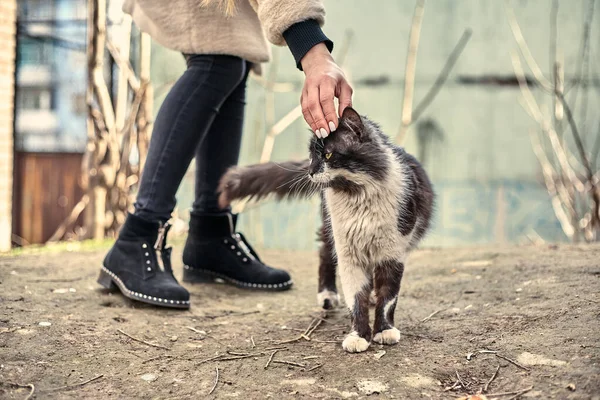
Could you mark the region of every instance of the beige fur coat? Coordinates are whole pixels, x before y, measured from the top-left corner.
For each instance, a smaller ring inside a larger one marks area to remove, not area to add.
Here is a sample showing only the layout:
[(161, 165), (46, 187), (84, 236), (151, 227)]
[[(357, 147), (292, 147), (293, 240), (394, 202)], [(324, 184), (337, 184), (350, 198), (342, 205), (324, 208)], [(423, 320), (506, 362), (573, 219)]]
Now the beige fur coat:
[(270, 54), (267, 40), (276, 45), (286, 45), (282, 33), (293, 24), (313, 18), (322, 26), (324, 22), (325, 11), (321, 0), (237, 0), (235, 13), (228, 17), (215, 5), (202, 6), (202, 0), (124, 0), (123, 11), (131, 15), (137, 26), (143, 31), (148, 33), (157, 42), (166, 47), (183, 53), (196, 54), (224, 54), (237, 56), (258, 64), (269, 60)]

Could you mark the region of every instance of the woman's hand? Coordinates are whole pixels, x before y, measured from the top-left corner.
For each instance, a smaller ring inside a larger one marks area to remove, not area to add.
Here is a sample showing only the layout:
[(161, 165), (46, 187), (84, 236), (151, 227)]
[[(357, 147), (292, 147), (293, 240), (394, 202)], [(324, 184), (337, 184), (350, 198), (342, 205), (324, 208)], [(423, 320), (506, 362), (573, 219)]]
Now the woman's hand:
[[(346, 79), (344, 73), (331, 56), (325, 44), (319, 43), (309, 50), (300, 61), (306, 77), (301, 98), (301, 103), (303, 115), (306, 121), (319, 138), (326, 137), (338, 128), (338, 115), (341, 116), (345, 108), (351, 105), (353, 91)], [(336, 115), (334, 100), (336, 96), (339, 101), (339, 111)]]

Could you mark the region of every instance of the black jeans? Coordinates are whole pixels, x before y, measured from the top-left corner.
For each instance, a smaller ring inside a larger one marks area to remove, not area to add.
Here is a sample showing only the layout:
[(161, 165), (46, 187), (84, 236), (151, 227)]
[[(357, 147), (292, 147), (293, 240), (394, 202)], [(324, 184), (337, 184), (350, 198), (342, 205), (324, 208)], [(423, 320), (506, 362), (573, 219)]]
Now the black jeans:
[(244, 116), (246, 81), (251, 64), (238, 57), (222, 55), (186, 55), (187, 69), (170, 91), (159, 111), (154, 126), (147, 159), (145, 164), (135, 205), (135, 214), (149, 221), (167, 221), (176, 205), (176, 193), (193, 157), (196, 157), (195, 199), (192, 212), (211, 213), (223, 212), (218, 207), (216, 191), (220, 177), (228, 167), (238, 163)]

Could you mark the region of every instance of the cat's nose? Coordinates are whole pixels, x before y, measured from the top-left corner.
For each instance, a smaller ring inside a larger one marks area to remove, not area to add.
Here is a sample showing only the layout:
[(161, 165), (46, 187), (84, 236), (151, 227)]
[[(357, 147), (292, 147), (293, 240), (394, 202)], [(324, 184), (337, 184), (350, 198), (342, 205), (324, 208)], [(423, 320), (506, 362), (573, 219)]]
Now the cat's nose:
[(314, 172), (310, 172), (308, 173), (309, 177), (313, 178), (312, 177), (314, 176)]

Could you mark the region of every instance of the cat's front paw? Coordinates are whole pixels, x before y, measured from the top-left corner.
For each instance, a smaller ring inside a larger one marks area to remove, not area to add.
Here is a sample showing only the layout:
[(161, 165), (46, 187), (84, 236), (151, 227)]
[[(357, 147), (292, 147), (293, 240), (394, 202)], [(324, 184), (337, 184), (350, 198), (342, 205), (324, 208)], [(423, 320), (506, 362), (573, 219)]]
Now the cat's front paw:
[(357, 332), (351, 332), (344, 340), (342, 344), (343, 349), (348, 352), (352, 353), (356, 353), (363, 352), (367, 350), (370, 344), (367, 340), (359, 336)]
[(393, 327), (394, 328), (387, 329), (377, 333), (373, 336), (373, 341), (380, 344), (385, 344), (390, 345), (398, 343), (400, 339), (400, 332), (397, 328)]
[(317, 299), (319, 306), (326, 310), (331, 309), (338, 307), (340, 302), (338, 293), (334, 291), (328, 290), (323, 290), (317, 294)]

